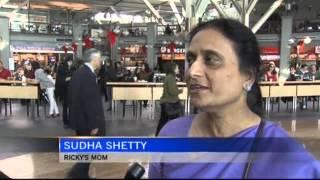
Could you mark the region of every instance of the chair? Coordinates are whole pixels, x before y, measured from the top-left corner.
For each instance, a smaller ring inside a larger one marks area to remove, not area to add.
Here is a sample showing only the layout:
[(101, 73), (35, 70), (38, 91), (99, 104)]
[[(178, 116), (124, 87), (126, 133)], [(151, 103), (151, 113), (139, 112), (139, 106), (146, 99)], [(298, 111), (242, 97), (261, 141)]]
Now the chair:
[[(289, 86), (270, 86), (270, 98), (274, 97), (279, 98), (278, 107), (278, 113), (280, 110), (280, 105), (281, 97), (293, 97), (293, 111), (296, 112), (296, 103), (297, 87), (295, 86), (290, 85), (292, 86), (287, 85)], [(273, 109), (273, 104), (272, 106), (272, 111)]]
[[(305, 97), (320, 96), (320, 85), (298, 85), (297, 88), (297, 96), (300, 97), (300, 96)], [(320, 102), (320, 98), (318, 98), (318, 109), (320, 112), (320, 108), (319, 106)], [(313, 108), (314, 110), (315, 102), (315, 101), (313, 101)]]
[[(139, 101), (148, 100), (152, 100), (152, 92), (151, 87), (113, 87), (112, 90), (113, 93), (112, 94), (113, 98), (111, 99), (114, 101), (121, 100), (126, 101), (124, 100)], [(123, 107), (123, 118), (125, 115), (125, 110)], [(137, 113), (136, 114), (137, 116)]]
[(265, 104), (265, 111), (268, 113), (270, 109), (270, 86), (260, 86), (261, 94), (262, 98), (266, 99)]

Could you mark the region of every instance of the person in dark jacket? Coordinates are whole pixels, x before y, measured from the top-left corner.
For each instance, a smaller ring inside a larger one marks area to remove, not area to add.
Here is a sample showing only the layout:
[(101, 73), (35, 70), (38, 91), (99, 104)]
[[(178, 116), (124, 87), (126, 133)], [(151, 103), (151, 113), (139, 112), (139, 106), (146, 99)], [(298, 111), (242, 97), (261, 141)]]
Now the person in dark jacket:
[(69, 115), (68, 96), (68, 92), (69, 82), (70, 82), (73, 71), (74, 71), (72, 67), (72, 58), (66, 58), (64, 62), (60, 63), (60, 64), (57, 69), (57, 74), (55, 87), (56, 89), (56, 95), (59, 100), (62, 101), (63, 109), (63, 120), (64, 128), (69, 128)]
[[(97, 83), (97, 77), (95, 71), (101, 69), (101, 55), (99, 51), (95, 49), (88, 49), (84, 54), (84, 58), (85, 64), (77, 70), (74, 73), (71, 79), (69, 89), (70, 120), (70, 127), (75, 131), (77, 136), (105, 136), (105, 123), (103, 107), (101, 96), (100, 89)], [(90, 178), (88, 173), (90, 165), (89, 163), (77, 163), (71, 170), (68, 175), (69, 178)]]
[[(105, 79), (106, 83), (109, 82), (116, 82), (117, 80), (117, 74), (115, 68), (113, 67), (111, 62), (109, 61), (107, 61), (106, 64)], [(106, 86), (107, 97), (108, 103), (108, 109), (106, 110), (111, 111), (112, 101), (112, 87), (110, 86)]]

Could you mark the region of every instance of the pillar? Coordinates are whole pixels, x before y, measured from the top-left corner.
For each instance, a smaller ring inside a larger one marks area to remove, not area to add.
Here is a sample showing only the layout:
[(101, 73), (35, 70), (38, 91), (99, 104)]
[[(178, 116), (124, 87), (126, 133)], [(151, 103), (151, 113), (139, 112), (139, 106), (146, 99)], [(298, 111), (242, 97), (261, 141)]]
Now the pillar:
[(5, 67), (8, 68), (9, 68), (10, 49), (10, 39), (9, 22), (9, 18), (7, 17), (0, 16), (0, 25), (1, 23), (0, 30), (0, 58), (3, 62)]
[(157, 61), (157, 59), (156, 54), (154, 46), (156, 44), (157, 40), (157, 24), (155, 23), (148, 23), (147, 26), (147, 58), (147, 62), (152, 70), (156, 65)]
[[(186, 26), (185, 24), (186, 29), (186, 33), (189, 33), (193, 27), (197, 25), (197, 20), (195, 16), (196, 12), (194, 12), (195, 6), (194, 1), (192, 0), (185, 0), (185, 7), (184, 7), (186, 11)], [(185, 74), (190, 66), (189, 65), (187, 61), (185, 59)], [(185, 42), (185, 47), (186, 51), (186, 53), (189, 46), (188, 38)], [(186, 78), (186, 73), (185, 75)]]
[(292, 35), (292, 31), (293, 19), (292, 15), (283, 15), (282, 17), (281, 28), (281, 32), (280, 51), (280, 80), (286, 80), (289, 74), (290, 48), (288, 44), (289, 40), (290, 39)]
[[(120, 36), (118, 36), (116, 42), (113, 47), (110, 47), (110, 58), (113, 63), (117, 61), (120, 61), (120, 57), (119, 50), (120, 46), (119, 39), (120, 41)], [(105, 28), (111, 31), (112, 30), (115, 28), (115, 25), (113, 24)]]
[(78, 19), (75, 18), (73, 21), (72, 25), (73, 31), (73, 41), (77, 43), (78, 43), (77, 51), (75, 55), (74, 56), (74, 57), (81, 58), (82, 58), (83, 52), (82, 33), (83, 31), (82, 26)]

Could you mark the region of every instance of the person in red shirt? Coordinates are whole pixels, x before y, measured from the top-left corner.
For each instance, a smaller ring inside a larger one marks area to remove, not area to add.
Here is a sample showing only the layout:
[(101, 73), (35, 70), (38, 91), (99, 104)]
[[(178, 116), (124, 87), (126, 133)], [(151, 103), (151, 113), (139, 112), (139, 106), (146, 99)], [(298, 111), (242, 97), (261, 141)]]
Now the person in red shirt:
[(7, 68), (6, 70), (3, 63), (0, 59), (0, 79), (8, 79), (11, 77), (11, 73)]
[(278, 81), (278, 74), (275, 68), (275, 65), (271, 63), (269, 65), (269, 69), (265, 72), (264, 77), (265, 81)]

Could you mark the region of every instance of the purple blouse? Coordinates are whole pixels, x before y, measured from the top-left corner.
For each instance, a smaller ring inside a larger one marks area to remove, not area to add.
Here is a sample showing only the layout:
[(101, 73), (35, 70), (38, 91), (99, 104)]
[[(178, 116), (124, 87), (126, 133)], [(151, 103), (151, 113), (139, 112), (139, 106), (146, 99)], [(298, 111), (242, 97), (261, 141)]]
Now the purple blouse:
[[(255, 163), (254, 161), (249, 173), (248, 178), (320, 178), (320, 167), (319, 163), (309, 152), (304, 149), (302, 145), (289, 136), (284, 130), (273, 123), (269, 121), (266, 121), (263, 131), (263, 137), (289, 138), (292, 141), (285, 147), (289, 150), (293, 148), (301, 153), (294, 154), (286, 153), (281, 153), (281, 155), (277, 155), (272, 153), (263, 156), (261, 161)], [(220, 163), (151, 163), (149, 169), (149, 178), (183, 178), (187, 179), (194, 178), (241, 178), (245, 167), (245, 163)], [(167, 123), (160, 133), (159, 136), (183, 137), (187, 137), (191, 126), (193, 117), (189, 116), (190, 117), (184, 117), (173, 120)], [(240, 132), (233, 137), (239, 138), (255, 137), (258, 126), (254, 126)], [(272, 148), (273, 142), (268, 146)]]

